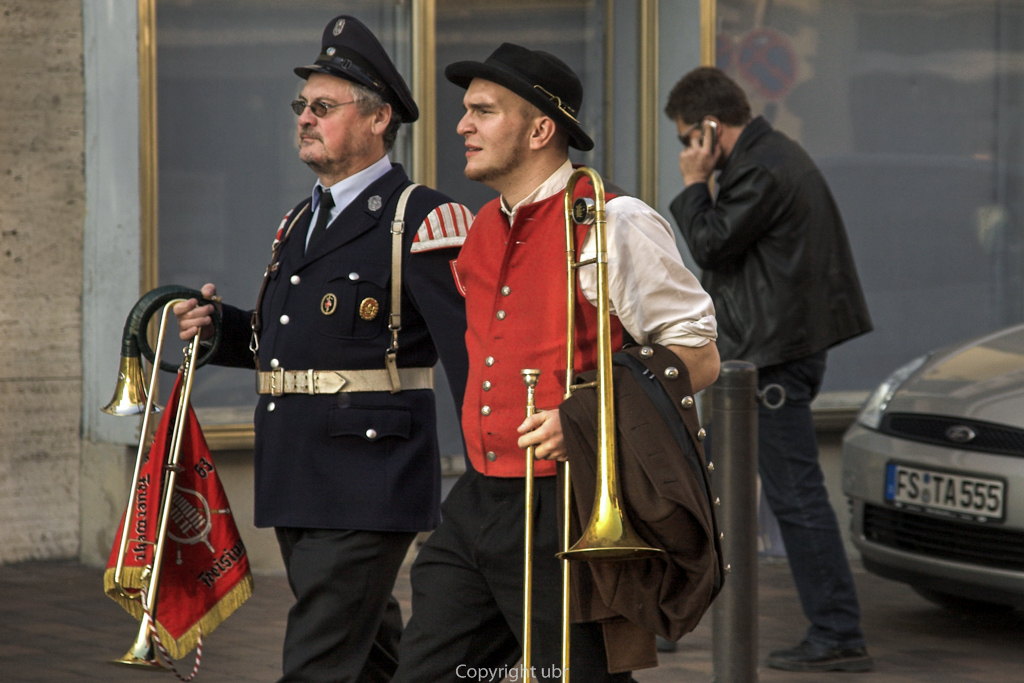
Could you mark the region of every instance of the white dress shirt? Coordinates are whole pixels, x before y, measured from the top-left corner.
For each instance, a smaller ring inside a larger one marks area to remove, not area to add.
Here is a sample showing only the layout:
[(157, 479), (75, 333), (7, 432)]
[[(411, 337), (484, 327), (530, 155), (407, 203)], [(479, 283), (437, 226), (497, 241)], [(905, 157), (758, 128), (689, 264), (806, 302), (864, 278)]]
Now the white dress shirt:
[[(652, 208), (634, 197), (622, 196), (606, 201), (606, 230), (610, 313), (618, 317), (624, 328), (636, 342), (699, 347), (717, 338), (717, 327), (712, 301), (695, 276), (683, 264), (669, 224)], [(570, 160), (564, 164), (532, 193), (510, 209), (501, 197), (501, 208), (512, 224), (518, 208), (563, 193), (573, 170)], [(579, 284), (586, 299), (597, 306), (596, 267), (578, 268)], [(592, 259), (596, 253), (596, 237), (592, 229), (587, 233), (579, 260)]]

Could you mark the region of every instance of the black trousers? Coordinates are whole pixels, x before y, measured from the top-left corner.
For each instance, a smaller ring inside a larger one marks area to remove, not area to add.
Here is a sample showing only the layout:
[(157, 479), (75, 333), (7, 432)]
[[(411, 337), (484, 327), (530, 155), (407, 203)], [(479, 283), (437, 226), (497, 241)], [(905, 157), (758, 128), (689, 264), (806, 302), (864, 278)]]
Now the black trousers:
[[(412, 616), (402, 637), (396, 683), (440, 683), (445, 682), (523, 680), (522, 671), (515, 668), (522, 654), (523, 586), (523, 544), (525, 524), (524, 479), (487, 478), (471, 469), (457, 481), (442, 507), (442, 523), (420, 551), (411, 571), (413, 594)], [(535, 681), (561, 681), (561, 567), (554, 555), (559, 547), (555, 477), (546, 477), (535, 480), (531, 669)], [(602, 628), (597, 624), (573, 624), (571, 638), (570, 679), (579, 683), (615, 683), (631, 681), (630, 673), (608, 675)]]
[(408, 533), (315, 529), (275, 528), (295, 603), (289, 611), (284, 646), (282, 683), (387, 683), (395, 671), (399, 641), (402, 631), (402, 617), (398, 603), (391, 594), (397, 574), (415, 534)]

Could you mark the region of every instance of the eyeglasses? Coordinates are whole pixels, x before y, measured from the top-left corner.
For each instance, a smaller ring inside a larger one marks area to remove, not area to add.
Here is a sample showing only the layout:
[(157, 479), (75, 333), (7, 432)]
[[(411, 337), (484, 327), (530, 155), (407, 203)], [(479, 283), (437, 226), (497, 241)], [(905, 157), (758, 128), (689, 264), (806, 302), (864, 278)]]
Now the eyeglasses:
[(689, 148), (691, 141), (690, 135), (701, 127), (702, 121), (692, 125), (682, 133), (678, 135), (678, 138), (684, 148)]
[(357, 102), (360, 100), (354, 100), (336, 104), (330, 104), (317, 100), (311, 102), (307, 102), (302, 99), (298, 99), (291, 102), (290, 106), (294, 113), (298, 116), (302, 115), (306, 107), (309, 107), (314, 116), (318, 118), (323, 118), (332, 109)]

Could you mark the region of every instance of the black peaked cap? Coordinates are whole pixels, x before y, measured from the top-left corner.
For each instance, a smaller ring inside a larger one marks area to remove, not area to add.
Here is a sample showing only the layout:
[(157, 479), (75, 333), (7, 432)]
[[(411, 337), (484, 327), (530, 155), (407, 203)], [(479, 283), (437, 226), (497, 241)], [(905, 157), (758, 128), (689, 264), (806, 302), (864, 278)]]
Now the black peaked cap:
[(593, 141), (582, 128), (578, 119), (583, 96), (582, 84), (575, 72), (556, 56), (545, 51), (533, 50), (510, 43), (502, 43), (484, 62), (462, 61), (448, 65), (444, 72), (447, 80), (466, 89), (474, 78), (481, 78), (503, 86), (539, 108), (544, 114), (551, 117), (569, 136), (571, 146), (587, 152), (595, 147)]
[(335, 76), (364, 86), (380, 94), (399, 114), (403, 122), (411, 122), (418, 119), (419, 111), (409, 88), (380, 43), (367, 26), (353, 16), (341, 15), (329, 21), (323, 33), (320, 53), (314, 64), (295, 68), (294, 72), (305, 80), (314, 72)]

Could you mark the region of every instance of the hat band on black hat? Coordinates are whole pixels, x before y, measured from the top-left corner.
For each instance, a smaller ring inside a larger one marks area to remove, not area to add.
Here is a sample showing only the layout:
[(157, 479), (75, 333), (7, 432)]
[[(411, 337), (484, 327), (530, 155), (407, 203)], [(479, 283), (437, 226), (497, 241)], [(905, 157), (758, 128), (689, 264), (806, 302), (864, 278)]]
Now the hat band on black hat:
[(578, 124), (579, 122), (574, 115), (576, 111), (563, 102), (561, 98), (551, 93), (541, 86), (536, 84), (532, 87), (538, 90), (552, 102), (560, 111), (574, 122)]
[(377, 90), (381, 93), (385, 93), (386, 89), (379, 79), (377, 78), (365, 68), (357, 64), (350, 58), (340, 55), (338, 49), (332, 46), (327, 48), (317, 59), (318, 63), (328, 62), (324, 66), (340, 70), (349, 75), (358, 83), (362, 83)]

